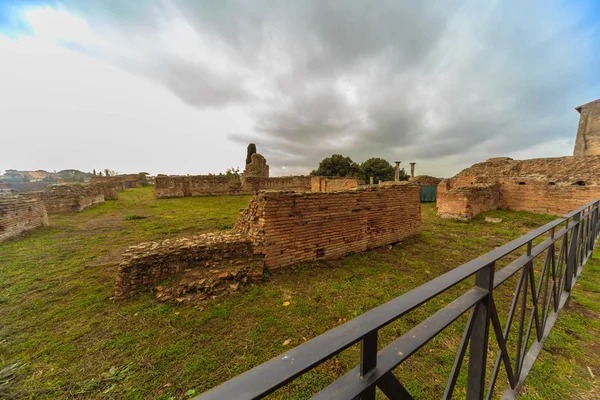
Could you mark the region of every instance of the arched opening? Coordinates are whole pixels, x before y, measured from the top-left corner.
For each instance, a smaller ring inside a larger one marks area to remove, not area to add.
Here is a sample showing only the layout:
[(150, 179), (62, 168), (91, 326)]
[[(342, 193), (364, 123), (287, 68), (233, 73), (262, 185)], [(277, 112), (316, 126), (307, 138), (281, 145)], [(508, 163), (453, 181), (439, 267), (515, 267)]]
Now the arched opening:
[(525, 185), (527, 183), (522, 181), (517, 184), (521, 185)]
[(572, 184), (575, 186), (586, 186), (585, 182), (583, 181), (578, 181)]
[(554, 182), (549, 182), (548, 185), (556, 185), (556, 183)]

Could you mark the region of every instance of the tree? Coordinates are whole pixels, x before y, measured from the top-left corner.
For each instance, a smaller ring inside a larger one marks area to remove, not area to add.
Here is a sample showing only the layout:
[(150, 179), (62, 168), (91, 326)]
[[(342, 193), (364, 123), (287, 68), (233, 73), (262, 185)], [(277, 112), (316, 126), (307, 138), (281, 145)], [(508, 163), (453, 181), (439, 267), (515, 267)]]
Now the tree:
[(373, 179), (376, 184), (379, 180), (384, 181), (394, 181), (395, 169), (389, 162), (384, 159), (380, 158), (371, 158), (361, 163), (361, 172), (364, 179), (368, 182), (371, 176)]
[(252, 154), (253, 154), (257, 153), (256, 146), (254, 143), (250, 143), (247, 148), (246, 166), (248, 164), (250, 164)]
[(360, 166), (349, 157), (345, 157), (339, 154), (335, 154), (324, 159), (319, 164), (318, 169), (312, 171), (310, 175), (333, 177), (360, 177), (361, 173)]

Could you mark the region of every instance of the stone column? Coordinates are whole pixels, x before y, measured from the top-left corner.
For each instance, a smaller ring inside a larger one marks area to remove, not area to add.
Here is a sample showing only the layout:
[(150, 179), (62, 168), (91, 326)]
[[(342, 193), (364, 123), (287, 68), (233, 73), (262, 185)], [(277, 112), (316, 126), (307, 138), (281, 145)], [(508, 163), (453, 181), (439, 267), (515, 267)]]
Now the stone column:
[(412, 162), (410, 163), (411, 169), (410, 175), (411, 179), (414, 178), (414, 173), (415, 165), (416, 163), (414, 162)]
[(400, 171), (400, 165), (401, 161), (395, 161), (396, 166), (395, 169), (395, 176), (394, 181), (399, 181)]
[(372, 177), (370, 177), (370, 183), (372, 186), (374, 182), (374, 178)]

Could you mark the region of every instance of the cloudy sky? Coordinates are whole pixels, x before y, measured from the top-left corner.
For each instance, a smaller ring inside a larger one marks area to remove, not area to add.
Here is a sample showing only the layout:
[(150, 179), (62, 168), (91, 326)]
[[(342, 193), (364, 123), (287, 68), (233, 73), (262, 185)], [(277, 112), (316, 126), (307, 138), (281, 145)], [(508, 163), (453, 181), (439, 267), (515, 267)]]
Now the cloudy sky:
[(181, 174), (219, 173), (232, 166), (243, 166), (247, 142), (255, 142), (276, 175), (309, 173), (323, 157), (339, 152), (360, 162), (372, 156), (417, 163), (417, 173), (449, 177), (472, 163), (499, 156), (525, 158), (571, 155), (578, 119), (575, 107), (600, 97), (600, 3), (593, 0), (502, 1), (294, 0), (203, 1), (197, 0), (42, 0), (20, 1), (0, 0), (0, 169), (113, 169), (118, 171)]

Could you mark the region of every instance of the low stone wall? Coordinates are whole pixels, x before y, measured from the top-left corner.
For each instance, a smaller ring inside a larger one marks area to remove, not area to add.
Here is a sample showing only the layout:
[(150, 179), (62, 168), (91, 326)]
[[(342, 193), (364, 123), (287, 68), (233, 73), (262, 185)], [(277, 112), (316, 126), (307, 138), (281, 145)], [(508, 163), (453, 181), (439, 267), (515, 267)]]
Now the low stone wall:
[(123, 186), (117, 183), (107, 182), (97, 182), (93, 183), (90, 183), (90, 185), (95, 186), (104, 196), (104, 201), (114, 200), (118, 200), (118, 191)]
[(85, 209), (104, 202), (105, 198), (103, 192), (98, 185), (94, 184), (70, 183), (65, 184), (56, 184), (48, 186), (43, 192), (42, 197), (45, 206), (48, 213), (80, 212)]
[(347, 191), (328, 193), (261, 192), (254, 198), (238, 220), (234, 229), (250, 237), (254, 245), (254, 252), (264, 255), (265, 265), (269, 268), (275, 268), (306, 261), (338, 258), (350, 252), (360, 252), (388, 244), (395, 243), (420, 232), (420, 195), (418, 186), (404, 183), (390, 185), (373, 186)]
[(170, 288), (164, 292), (161, 284), (157, 297), (164, 300), (172, 296), (183, 296), (190, 292), (199, 292), (204, 296), (215, 296), (225, 290), (234, 290), (248, 279), (260, 279), (263, 267), (276, 268), (305, 261), (338, 258), (350, 252), (358, 252), (397, 242), (420, 232), (420, 213), (419, 186), (402, 183), (391, 185), (384, 185), (330, 193), (309, 193), (261, 191), (242, 212), (231, 232), (223, 234), (207, 234), (185, 239), (170, 239), (129, 247), (120, 264), (115, 286), (115, 297), (124, 298), (149, 288), (168, 278), (175, 277), (175, 282), (164, 284)]
[(172, 176), (160, 175), (155, 178), (155, 184), (154, 191), (156, 198), (182, 197), (195, 196), (228, 195), (244, 194), (241, 189), (241, 182), (238, 177), (230, 177), (223, 175), (206, 175), (184, 176)]
[(242, 190), (246, 193), (254, 194), (261, 190), (282, 190), (289, 191), (310, 192), (312, 188), (312, 179), (319, 179), (318, 177), (304, 176), (269, 177), (259, 177), (251, 176), (242, 179)]
[(0, 195), (0, 241), (19, 235), (23, 232), (28, 231), (40, 226), (48, 226), (48, 218), (46, 210), (42, 201), (40, 193), (32, 192), (32, 193), (13, 195)]
[(487, 185), (483, 184), (479, 185), (462, 186), (453, 188), (449, 188), (449, 182), (443, 182), (438, 185), (437, 194), (437, 215), (442, 218), (450, 218), (462, 220), (469, 220), (481, 213), (486, 211), (498, 209), (500, 206), (500, 189), (498, 184), (492, 185)]
[(181, 176), (174, 176), (158, 175), (155, 180), (155, 196), (159, 198), (201, 196), (255, 194), (262, 190), (275, 190), (305, 192), (332, 192), (351, 189), (357, 187), (359, 182), (354, 178), (341, 178), (329, 179), (316, 176), (297, 176), (275, 177), (245, 176), (207, 175)]
[(97, 183), (112, 184), (116, 189), (119, 193), (125, 189), (123, 178), (122, 176), (93, 176), (89, 179), (91, 183)]
[(11, 187), (17, 192), (27, 192), (42, 191), (48, 186), (52, 184), (51, 182), (18, 182), (14, 183), (7, 184)]
[[(257, 256), (253, 254), (251, 241), (242, 235), (233, 232), (225, 234), (207, 234), (195, 236), (190, 238), (170, 239), (157, 242), (150, 242), (130, 247), (124, 254), (120, 263), (115, 285), (115, 297), (120, 298), (129, 297), (185, 270), (193, 268), (204, 270), (205, 275), (193, 284), (209, 289), (206, 283), (237, 278), (238, 281), (248, 277), (248, 271), (243, 266), (251, 265)], [(241, 266), (235, 269), (235, 276), (230, 269), (223, 269), (222, 264)]]

